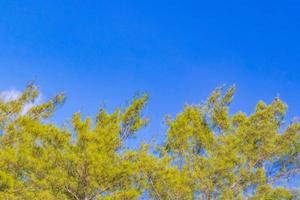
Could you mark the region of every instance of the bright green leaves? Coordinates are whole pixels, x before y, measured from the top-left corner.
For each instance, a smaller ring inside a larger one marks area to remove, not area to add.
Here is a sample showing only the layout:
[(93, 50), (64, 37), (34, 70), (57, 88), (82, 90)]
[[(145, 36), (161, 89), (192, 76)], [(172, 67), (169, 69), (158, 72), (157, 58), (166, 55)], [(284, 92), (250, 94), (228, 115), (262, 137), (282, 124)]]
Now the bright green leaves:
[(132, 181), (133, 166), (128, 161), (123, 159), (123, 155), (117, 151), (122, 147), (123, 141), (141, 128), (146, 124), (147, 120), (141, 118), (141, 113), (147, 101), (147, 95), (134, 99), (130, 105), (122, 113), (121, 109), (117, 109), (111, 114), (107, 113), (104, 109), (100, 110), (96, 118), (95, 125), (89, 117), (82, 121), (79, 113), (75, 114), (72, 119), (72, 123), (74, 130), (73, 137), (74, 143), (69, 143), (67, 150), (68, 150), (65, 164), (63, 171), (67, 172), (68, 180), (65, 185), (66, 190), (69, 196), (75, 196), (80, 199), (91, 198), (107, 199), (116, 198), (132, 198), (138, 195), (138, 191), (135, 187)]
[(132, 135), (137, 131), (143, 127), (148, 124), (148, 119), (146, 119), (142, 118), (142, 112), (145, 107), (148, 100), (148, 96), (147, 95), (143, 95), (139, 97), (135, 97), (128, 107), (123, 111), (120, 110), (122, 109), (116, 109), (112, 114), (108, 114), (104, 109), (100, 109), (100, 110), (96, 118), (96, 129), (109, 129), (118, 130), (120, 137), (121, 141), (126, 139)]
[(36, 86), (30, 83), (23, 92), (10, 99), (0, 99), (0, 128), (5, 128), (6, 125), (15, 120), (26, 115), (33, 119), (46, 119), (50, 117), (57, 107), (63, 103), (65, 98), (63, 94), (59, 94), (52, 99), (44, 103), (37, 102), (40, 94)]
[(223, 96), (222, 93), (223, 89), (222, 88), (218, 88), (212, 93), (207, 102), (208, 111), (206, 114), (211, 118), (210, 122), (212, 126), (219, 128), (222, 132), (226, 132), (230, 128), (229, 111), (229, 106), (233, 98), (234, 90), (235, 92), (235, 87), (233, 86), (227, 90)]
[(0, 99), (0, 126), (2, 133), (0, 137), (0, 199), (47, 199), (100, 200), (137, 199), (141, 198), (165, 200), (228, 199), (282, 199), (286, 200), (299, 198), (299, 191), (290, 191), (282, 185), (280, 181), (300, 173), (300, 122), (294, 121), (284, 128), (284, 119), (287, 107), (280, 99), (276, 98), (269, 104), (260, 101), (256, 106), (253, 113), (247, 115), (241, 112), (229, 113), (229, 107), (234, 95), (235, 88), (231, 87), (226, 91), (222, 88), (217, 88), (201, 106), (187, 105), (174, 119), (168, 118), (167, 123), (167, 132), (164, 144), (156, 146), (157, 151), (152, 151), (152, 147), (147, 144), (142, 144), (138, 150), (129, 150), (124, 147), (125, 140), (132, 136), (147, 124), (148, 120), (143, 117), (143, 112), (148, 100), (148, 96), (144, 95), (134, 98), (127, 107), (115, 109), (111, 114), (102, 108), (95, 118), (82, 117), (80, 113), (75, 113), (72, 118), (70, 126), (58, 127), (48, 120), (57, 107), (64, 102), (64, 95), (58, 95), (46, 102), (38, 102), (39, 90), (33, 85), (29, 85), (24, 92), (19, 94), (12, 99)]
[(39, 93), (35, 85), (29, 85), (26, 90), (14, 99), (0, 102), (0, 114), (3, 134), (0, 139), (0, 199), (7, 199), (121, 199), (131, 199), (139, 197), (142, 192), (133, 181), (134, 167), (128, 160), (124, 159), (124, 153), (119, 152), (124, 140), (135, 133), (146, 124), (147, 120), (141, 117), (142, 111), (146, 104), (148, 96), (136, 97), (129, 106), (122, 111), (118, 108), (110, 115), (102, 108), (94, 121), (88, 117), (83, 120), (79, 112), (74, 114), (71, 121), (72, 129), (68, 131), (67, 127), (59, 128), (50, 123), (46, 124), (43, 120), (51, 116), (57, 107), (63, 103), (64, 99), (63, 95), (58, 95), (46, 102), (38, 104), (37, 100)]
[(292, 200), (293, 198), (291, 192), (283, 188), (278, 187), (280, 188), (273, 189), (271, 186), (267, 185), (263, 185), (263, 186), (258, 187), (257, 192), (251, 199), (252, 200), (259, 200), (263, 199), (270, 200)]
[(257, 104), (255, 112), (246, 119), (244, 118), (242, 123), (239, 123), (239, 127), (236, 131), (240, 141), (241, 151), (246, 157), (247, 160), (250, 167), (254, 167), (255, 165), (262, 164), (264, 161), (272, 159), (276, 154), (279, 147), (277, 143), (279, 135), (279, 130), (282, 123), (283, 117), (285, 113), (286, 108), (285, 104), (278, 99), (275, 99), (270, 105), (266, 105), (262, 101)]
[(28, 111), (26, 114), (28, 114), (31, 118), (36, 119), (46, 119), (50, 117), (58, 106), (63, 104), (65, 98), (63, 94), (59, 94), (52, 99), (47, 102), (44, 103), (36, 106), (34, 106), (30, 109)]
[(139, 150), (133, 151), (128, 155), (127, 160), (128, 158), (135, 167), (136, 165), (134, 176), (136, 180), (135, 183), (138, 184), (142, 191), (146, 191), (149, 199), (170, 199), (179, 200), (192, 199), (193, 194), (192, 190), (193, 184), (192, 180), (189, 176), (185, 171), (179, 171), (176, 166), (170, 166), (171, 158), (166, 154), (162, 154), (159, 160), (157, 156), (150, 153), (148, 144), (143, 144)]
[[(216, 89), (202, 106), (185, 106), (183, 111), (177, 115), (175, 119), (167, 121), (169, 127), (165, 147), (171, 158), (170, 166), (177, 166), (178, 170), (185, 173), (187, 177), (191, 177), (195, 186), (192, 193), (200, 198), (209, 199), (243, 199), (246, 192), (249, 197), (264, 199), (274, 199), (276, 195), (281, 196), (276, 199), (291, 199), (291, 194), (283, 189), (272, 189), (272, 185), (278, 180), (289, 177), (299, 173), (299, 161), (300, 127), (298, 122), (294, 122), (290, 124), (283, 134), (281, 133), (283, 121), (287, 107), (280, 99), (276, 98), (268, 105), (261, 101), (258, 103), (254, 112), (248, 116), (241, 112), (229, 116), (229, 106), (232, 100), (235, 88), (232, 87), (224, 93), (222, 88)], [(262, 193), (262, 187), (271, 187), (270, 191)]]
[(178, 154), (183, 155), (191, 153), (201, 153), (202, 148), (209, 149), (213, 142), (214, 138), (213, 134), (210, 130), (204, 118), (204, 114), (201, 111), (199, 107), (195, 106), (185, 106), (184, 111), (176, 116), (175, 120), (169, 120), (168, 123), (169, 128), (166, 142), (168, 151)]
[(148, 120), (146, 119), (141, 118), (141, 113), (144, 108), (146, 105), (148, 99), (148, 95), (144, 95), (139, 98), (135, 98), (132, 102), (130, 106), (128, 106), (126, 110), (122, 113), (121, 120), (122, 125), (120, 134), (122, 139), (126, 139), (127, 138), (135, 132), (144, 126), (148, 123)]

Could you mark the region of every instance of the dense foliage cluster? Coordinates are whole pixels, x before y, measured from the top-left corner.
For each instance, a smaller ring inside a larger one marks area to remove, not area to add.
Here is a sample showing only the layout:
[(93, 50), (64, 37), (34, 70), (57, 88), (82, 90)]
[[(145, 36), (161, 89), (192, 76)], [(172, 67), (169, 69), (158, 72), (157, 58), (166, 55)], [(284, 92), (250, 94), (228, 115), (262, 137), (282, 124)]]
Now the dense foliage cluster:
[(143, 144), (136, 150), (124, 147), (127, 138), (132, 136), (148, 123), (147, 119), (143, 118), (142, 112), (147, 102), (148, 96), (144, 95), (134, 98), (128, 107), (109, 113), (104, 109), (100, 110), (94, 119), (88, 117), (83, 120), (79, 112), (74, 114), (70, 124), (60, 127), (51, 122), (49, 118), (58, 106), (64, 102), (64, 95), (58, 95), (48, 101), (24, 110), (27, 105), (35, 101), (39, 94), (37, 88), (33, 85), (29, 85), (17, 99), (0, 100), (0, 199), (15, 200), (47, 199), (52, 200), (72, 200), (155, 199), (161, 200), (226, 199), (299, 199), (299, 190), (286, 187), (285, 181), (298, 175), (300, 168), (300, 123), (296, 120), (287, 125), (283, 125), (287, 106), (280, 99), (276, 98), (269, 104), (260, 101), (252, 114), (247, 115), (241, 112), (233, 114), (228, 111), (234, 92), (234, 86), (225, 91), (221, 88), (216, 89), (202, 105), (186, 105), (181, 113), (174, 118), (167, 117), (167, 131), (165, 141), (152, 148), (147, 144)]

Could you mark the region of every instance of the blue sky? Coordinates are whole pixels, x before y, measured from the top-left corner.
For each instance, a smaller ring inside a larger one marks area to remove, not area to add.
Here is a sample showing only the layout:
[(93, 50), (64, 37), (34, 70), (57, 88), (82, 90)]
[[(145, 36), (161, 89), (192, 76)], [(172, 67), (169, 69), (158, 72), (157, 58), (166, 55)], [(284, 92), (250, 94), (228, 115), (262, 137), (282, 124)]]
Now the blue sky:
[(300, 67), (300, 3), (296, 1), (183, 1), (176, 0), (170, 1), (155, 0), (149, 1), (104, 1), (100, 0), (94, 1), (59, 0), (29, 1), (0, 1), (0, 67), (1, 71), (0, 90), (14, 89), (23, 89), (28, 82), (34, 80), (41, 90), (45, 98), (50, 97), (58, 92), (65, 92), (67, 96), (66, 104), (54, 117), (57, 122), (63, 122), (71, 117), (73, 112), (81, 111), (86, 115), (94, 115), (103, 104), (110, 110), (117, 106), (122, 106), (137, 92), (144, 91), (150, 93), (150, 101), (145, 113), (151, 120), (151, 124), (138, 136), (138, 140), (149, 140), (153, 135), (162, 136), (164, 128), (162, 124), (165, 114), (174, 115), (181, 110), (184, 103), (198, 103), (205, 99), (214, 88), (223, 84), (229, 85), (236, 84), (237, 90), (231, 112), (242, 110), (249, 113), (259, 99), (269, 102), (278, 94), (289, 105), (288, 118), (300, 115)]

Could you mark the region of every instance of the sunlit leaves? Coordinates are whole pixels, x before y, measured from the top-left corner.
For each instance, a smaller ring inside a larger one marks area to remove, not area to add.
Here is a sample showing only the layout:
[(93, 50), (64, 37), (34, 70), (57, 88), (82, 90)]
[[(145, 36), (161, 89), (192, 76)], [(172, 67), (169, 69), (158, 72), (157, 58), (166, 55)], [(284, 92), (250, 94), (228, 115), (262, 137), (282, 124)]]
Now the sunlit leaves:
[(156, 199), (160, 200), (237, 199), (299, 199), (299, 191), (286, 187), (282, 182), (300, 173), (300, 124), (296, 119), (286, 125), (284, 119), (287, 107), (278, 97), (268, 104), (260, 100), (252, 112), (247, 114), (241, 112), (231, 113), (229, 109), (233, 98), (235, 87), (231, 87), (227, 90), (223, 87), (216, 89), (205, 102), (199, 105), (185, 105), (182, 111), (172, 118), (167, 119), (167, 130), (165, 140), (157, 145), (142, 144), (136, 149), (125, 148), (126, 140), (148, 124), (148, 119), (142, 115), (148, 100), (148, 95), (136, 96), (126, 107), (118, 108), (111, 112), (101, 108), (95, 118), (84, 116), (80, 113), (75, 113), (68, 124), (60, 127), (50, 122), (52, 113), (63, 103), (65, 98), (62, 94), (41, 102), (37, 101), (39, 94), (37, 87), (31, 84), (23, 92), (11, 99), (0, 99), (0, 199), (24, 200), (38, 199), (81, 200)]

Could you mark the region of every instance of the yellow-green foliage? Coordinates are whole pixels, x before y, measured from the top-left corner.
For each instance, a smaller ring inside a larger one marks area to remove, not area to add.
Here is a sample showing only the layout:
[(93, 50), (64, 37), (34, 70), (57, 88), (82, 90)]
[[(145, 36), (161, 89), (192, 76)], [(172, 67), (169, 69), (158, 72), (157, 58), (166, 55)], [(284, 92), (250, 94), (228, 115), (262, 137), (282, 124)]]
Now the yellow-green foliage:
[(71, 123), (61, 127), (51, 123), (49, 118), (58, 106), (64, 102), (64, 95), (58, 95), (48, 101), (25, 110), (26, 105), (35, 101), (40, 93), (34, 85), (29, 85), (26, 89), (17, 99), (8, 101), (0, 100), (0, 199), (17, 200), (46, 199), (53, 200), (88, 200), (101, 199), (105, 200), (132, 199), (187, 200), (200, 199), (297, 199), (300, 191), (292, 190), (280, 185), (280, 181), (298, 174), (300, 161), (300, 122), (294, 121), (283, 127), (285, 113), (287, 107), (280, 99), (276, 98), (269, 104), (262, 102), (258, 103), (253, 113), (247, 115), (241, 112), (230, 114), (229, 107), (232, 100), (235, 88), (231, 87), (226, 91), (222, 88), (217, 88), (202, 105), (186, 105), (183, 110), (174, 119), (168, 118), (166, 138), (163, 144), (152, 147), (148, 144), (143, 144), (136, 150), (123, 148), (127, 138), (132, 136), (148, 123), (148, 120), (142, 117), (142, 112), (148, 100), (148, 96), (144, 95), (134, 98), (126, 108), (121, 109), (117, 108), (114, 112), (110, 113), (102, 108), (94, 119), (89, 117), (83, 118), (80, 113), (75, 113), (72, 118)]

